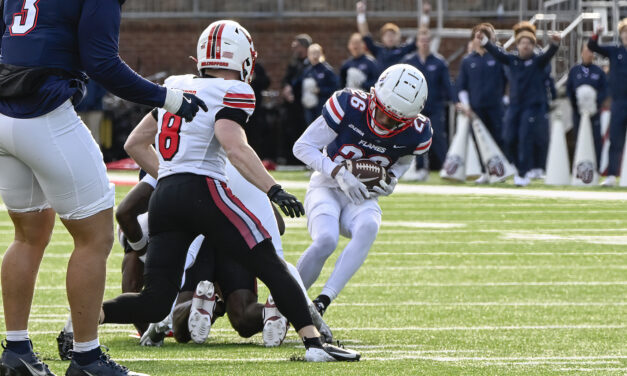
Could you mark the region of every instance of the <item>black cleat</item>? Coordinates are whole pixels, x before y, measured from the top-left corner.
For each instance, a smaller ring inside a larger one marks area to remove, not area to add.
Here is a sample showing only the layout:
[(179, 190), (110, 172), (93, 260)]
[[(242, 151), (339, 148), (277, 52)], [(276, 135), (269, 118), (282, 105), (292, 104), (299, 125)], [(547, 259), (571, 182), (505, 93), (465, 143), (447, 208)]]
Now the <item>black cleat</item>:
[(65, 376), (149, 376), (146, 374), (133, 372), (127, 368), (118, 364), (112, 360), (110, 358), (107, 354), (103, 353), (97, 360), (84, 366), (80, 366), (75, 360), (71, 361), (70, 365), (65, 374)]
[(63, 329), (57, 338), (58, 349), (59, 355), (62, 360), (71, 360), (71, 353), (73, 349), (73, 333), (66, 333)]
[(327, 306), (317, 298), (312, 301), (312, 302), (316, 309), (320, 315), (321, 316), (323, 316), (327, 308)]
[(8, 349), (2, 344), (4, 350), (1, 357), (0, 364), (0, 376), (55, 376), (48, 368), (48, 366), (39, 359), (37, 355), (31, 350), (30, 352), (23, 354), (19, 354)]

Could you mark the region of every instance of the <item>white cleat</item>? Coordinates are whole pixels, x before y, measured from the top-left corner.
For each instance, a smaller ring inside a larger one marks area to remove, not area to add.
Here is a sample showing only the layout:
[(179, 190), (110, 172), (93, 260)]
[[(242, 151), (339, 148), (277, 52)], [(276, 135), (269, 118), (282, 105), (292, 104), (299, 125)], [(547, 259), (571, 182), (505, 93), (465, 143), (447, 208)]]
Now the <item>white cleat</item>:
[(281, 345), (286, 336), (289, 325), (288, 320), (279, 311), (275, 304), (271, 295), (270, 295), (263, 309), (263, 315), (264, 325), (262, 335), (265, 347), (275, 347)]
[(490, 183), (490, 179), (488, 174), (483, 174), (473, 182), (476, 184), (481, 185), (489, 184)]
[(611, 176), (607, 176), (605, 180), (600, 185), (604, 187), (611, 187), (616, 186), (616, 176), (610, 175)]
[(306, 350), (305, 361), (310, 362), (324, 362), (347, 361), (359, 361), (360, 357), (360, 353), (356, 352), (356, 351), (324, 343), (322, 347), (310, 347)]
[(519, 175), (515, 175), (514, 178), (514, 183), (515, 185), (520, 187), (524, 187), (530, 184), (530, 178), (525, 176), (526, 177), (520, 177)]
[(196, 290), (193, 296), (192, 303), (188, 320), (188, 327), (191, 338), (195, 343), (201, 344), (205, 342), (209, 335), (211, 327), (211, 321), (214, 313), (216, 302), (216, 296), (213, 283), (209, 281), (202, 281), (197, 284)]

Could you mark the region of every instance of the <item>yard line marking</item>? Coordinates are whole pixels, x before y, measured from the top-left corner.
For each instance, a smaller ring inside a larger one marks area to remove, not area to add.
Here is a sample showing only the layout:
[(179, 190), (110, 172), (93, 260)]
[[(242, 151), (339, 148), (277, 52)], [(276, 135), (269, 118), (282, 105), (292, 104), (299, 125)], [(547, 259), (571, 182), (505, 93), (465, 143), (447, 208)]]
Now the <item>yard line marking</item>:
[[(389, 252), (371, 251), (368, 255), (369, 257), (376, 256), (622, 256), (627, 255), (627, 252)], [(283, 252), (286, 255), (300, 256), (304, 252)]]
[[(519, 286), (623, 286), (627, 285), (627, 281), (557, 281), (555, 282), (486, 282), (482, 283), (478, 282), (458, 283), (374, 283), (352, 283), (347, 285), (348, 288), (363, 287), (496, 287)], [(45, 285), (41, 286), (36, 286), (36, 290), (65, 290), (66, 286), (50, 286)], [(117, 289), (120, 287), (117, 285), (107, 285), (106, 289)], [(319, 283), (312, 285), (315, 287), (324, 287), (323, 283)]]
[[(571, 200), (600, 200), (604, 201), (627, 200), (627, 193), (621, 192), (586, 191), (570, 190), (552, 190), (507, 188), (458, 186), (448, 185), (413, 185), (401, 183), (395, 187), (395, 193), (418, 194), (447, 195), (468, 195), (491, 196), (512, 196), (522, 198), (553, 198)], [(286, 189), (306, 189), (309, 182), (288, 180), (282, 180), (281, 183)]]
[(557, 371), (568, 372), (592, 372), (605, 371), (620, 372), (627, 371), (627, 368), (620, 368), (610, 367), (606, 368), (600, 367), (596, 367), (598, 368), (561, 368), (557, 369)]
[(523, 330), (586, 330), (609, 329), (626, 329), (627, 325), (618, 324), (616, 325), (600, 325), (531, 325), (509, 326), (461, 326), (439, 327), (417, 327), (413, 326), (403, 327), (390, 327), (386, 328), (372, 327), (348, 327), (344, 328), (340, 327), (334, 327), (333, 331), (419, 331), (424, 331), (428, 332), (437, 331), (478, 331)]
[(613, 306), (627, 306), (627, 302), (543, 302), (447, 302), (413, 302), (385, 302), (381, 303), (359, 302), (350, 303), (334, 302), (334, 306), (361, 307), (396, 306), (427, 306), (450, 307), (455, 307), (460, 306), (464, 307), (469, 306), (488, 307), (492, 306), (499, 307), (552, 307), (575, 306), (594, 306), (598, 307)]

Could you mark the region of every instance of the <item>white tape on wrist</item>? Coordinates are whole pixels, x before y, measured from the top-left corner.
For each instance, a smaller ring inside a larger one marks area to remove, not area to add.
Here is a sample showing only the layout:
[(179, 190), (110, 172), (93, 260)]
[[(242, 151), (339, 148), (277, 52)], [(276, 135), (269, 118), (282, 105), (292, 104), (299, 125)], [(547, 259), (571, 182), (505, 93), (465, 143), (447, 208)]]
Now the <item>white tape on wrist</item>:
[(168, 112), (175, 114), (180, 109), (183, 99), (183, 91), (176, 89), (167, 89), (165, 102), (163, 108)]
[(130, 246), (133, 250), (137, 251), (141, 250), (146, 247), (147, 243), (148, 243), (148, 239), (145, 234), (144, 234), (140, 240), (136, 242), (131, 242), (131, 241), (127, 239)]
[(365, 23), (366, 21), (366, 15), (364, 13), (361, 13), (357, 14), (357, 22), (360, 23)]

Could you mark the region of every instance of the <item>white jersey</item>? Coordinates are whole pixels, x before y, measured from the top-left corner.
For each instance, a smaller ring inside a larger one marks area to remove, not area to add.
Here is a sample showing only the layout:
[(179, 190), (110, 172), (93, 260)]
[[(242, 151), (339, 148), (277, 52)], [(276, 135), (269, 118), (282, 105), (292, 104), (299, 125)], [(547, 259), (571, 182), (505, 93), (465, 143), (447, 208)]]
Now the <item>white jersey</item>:
[(159, 179), (171, 175), (181, 173), (190, 173), (207, 176), (217, 180), (226, 182), (225, 166), (226, 156), (225, 152), (215, 136), (215, 116), (222, 108), (232, 108), (244, 110), (248, 116), (252, 115), (255, 107), (255, 96), (251, 86), (241, 81), (218, 78), (200, 78), (193, 75), (170, 76), (163, 84), (169, 88), (181, 89), (186, 92), (194, 94), (205, 102), (209, 111), (200, 110), (191, 123), (162, 109), (158, 109), (158, 132), (155, 139), (155, 143), (159, 160)]

